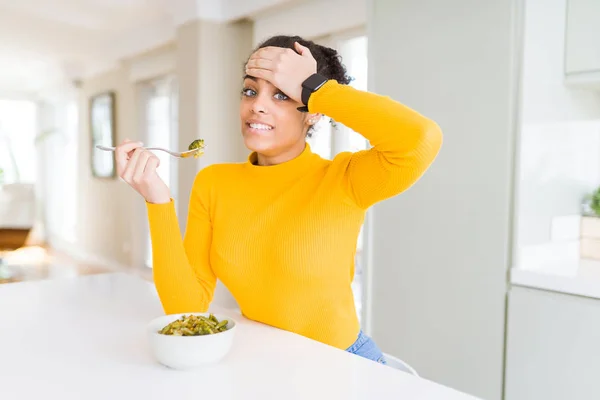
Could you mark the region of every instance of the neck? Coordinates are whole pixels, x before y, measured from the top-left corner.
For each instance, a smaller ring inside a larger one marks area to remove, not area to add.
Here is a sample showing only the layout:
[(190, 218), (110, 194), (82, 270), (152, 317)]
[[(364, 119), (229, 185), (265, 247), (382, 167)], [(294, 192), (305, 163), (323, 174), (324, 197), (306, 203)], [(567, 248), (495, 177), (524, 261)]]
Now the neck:
[(305, 150), (306, 143), (303, 139), (302, 141), (286, 150), (276, 155), (266, 155), (257, 153), (256, 161), (258, 165), (263, 166), (270, 166), (280, 164), (287, 162), (296, 158)]

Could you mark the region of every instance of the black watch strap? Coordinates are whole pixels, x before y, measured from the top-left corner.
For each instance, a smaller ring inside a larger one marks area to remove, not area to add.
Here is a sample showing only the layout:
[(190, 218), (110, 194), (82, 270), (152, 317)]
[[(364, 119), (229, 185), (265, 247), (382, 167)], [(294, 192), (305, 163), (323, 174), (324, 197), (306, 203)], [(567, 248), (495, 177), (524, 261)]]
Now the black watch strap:
[(298, 108), (299, 111), (308, 112), (308, 103), (311, 95), (325, 84), (329, 80), (321, 74), (315, 73), (307, 78), (302, 84), (302, 90), (301, 99), (304, 106)]

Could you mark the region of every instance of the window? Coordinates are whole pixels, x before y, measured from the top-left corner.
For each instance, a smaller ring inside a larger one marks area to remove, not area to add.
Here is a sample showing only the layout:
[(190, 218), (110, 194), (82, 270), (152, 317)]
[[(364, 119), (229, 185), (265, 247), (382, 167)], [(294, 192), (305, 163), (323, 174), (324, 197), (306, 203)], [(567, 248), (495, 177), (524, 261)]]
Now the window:
[(37, 175), (37, 159), (35, 150), (35, 146), (37, 111), (35, 103), (29, 101), (0, 99), (0, 168), (3, 172), (0, 178), (5, 184), (16, 183), (35, 183)]
[[(367, 36), (359, 36), (345, 40), (342, 40), (339, 47), (339, 51), (346, 66), (349, 75), (354, 79), (350, 85), (360, 90), (367, 91), (367, 67), (368, 63), (367, 52)], [(363, 150), (368, 148), (368, 142), (363, 136), (341, 125), (340, 129), (343, 140), (337, 147), (339, 151), (356, 151)]]
[[(142, 106), (142, 125), (144, 134), (142, 140), (146, 147), (177, 148), (177, 101), (175, 79), (170, 76), (139, 84)], [(177, 202), (176, 194), (177, 174), (177, 164), (175, 159), (163, 152), (154, 152), (161, 162), (157, 173), (170, 189), (175, 202)], [(145, 230), (146, 234), (144, 262), (147, 267), (152, 267), (152, 256), (150, 235), (146, 220)]]
[(77, 102), (77, 93), (64, 89), (63, 96), (52, 101), (40, 101), (37, 105), (37, 135), (35, 141), (35, 151), (38, 162), (38, 173), (36, 177), (36, 195), (40, 208), (38, 216), (39, 221), (43, 226), (47, 242), (58, 246), (68, 243), (75, 243), (77, 237), (78, 205), (79, 151), (78, 147), (79, 121), (79, 110)]
[(326, 159), (331, 159), (333, 155), (332, 142), (332, 121), (329, 117), (323, 116), (313, 127), (311, 136), (307, 138), (307, 140), (313, 152)]
[(65, 147), (65, 163), (67, 167), (64, 171), (63, 180), (68, 183), (64, 193), (63, 203), (63, 235), (65, 239), (72, 242), (76, 242), (77, 204), (78, 154), (79, 112), (77, 104), (74, 99), (65, 108), (66, 133), (67, 139)]
[[(329, 118), (322, 118), (312, 137), (307, 140), (314, 152), (320, 155), (324, 158), (331, 159), (341, 152), (348, 151), (354, 152), (367, 149), (370, 145), (363, 136), (335, 120), (332, 125)], [(360, 90), (367, 90), (367, 68), (368, 64), (367, 47), (367, 37), (359, 32), (350, 32), (349, 34), (335, 35), (314, 39), (317, 43), (337, 49), (340, 54), (349, 74), (353, 79), (350, 85)], [(363, 317), (364, 274), (363, 267), (364, 225), (358, 237), (355, 261), (355, 276), (352, 284), (355, 300), (355, 304), (359, 318)]]
[[(322, 118), (315, 128), (313, 135), (307, 140), (314, 152), (329, 160), (341, 152), (350, 151), (354, 152), (368, 148), (368, 142), (363, 136), (355, 132), (336, 121), (332, 121), (328, 118)], [(330, 36), (314, 39), (317, 43), (337, 49), (342, 57), (348, 73), (354, 80), (349, 85), (360, 90), (367, 90), (367, 67), (368, 63), (367, 52), (367, 37), (364, 35), (351, 33), (347, 35)]]

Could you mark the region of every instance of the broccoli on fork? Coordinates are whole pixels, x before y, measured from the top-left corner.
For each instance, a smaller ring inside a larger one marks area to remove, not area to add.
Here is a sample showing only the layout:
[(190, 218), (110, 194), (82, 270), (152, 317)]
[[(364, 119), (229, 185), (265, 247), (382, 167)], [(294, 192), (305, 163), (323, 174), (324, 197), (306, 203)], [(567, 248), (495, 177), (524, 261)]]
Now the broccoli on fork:
[(202, 139), (196, 139), (188, 146), (188, 150), (198, 150), (198, 151), (194, 153), (194, 157), (197, 158), (201, 155), (203, 154), (204, 144), (204, 140)]

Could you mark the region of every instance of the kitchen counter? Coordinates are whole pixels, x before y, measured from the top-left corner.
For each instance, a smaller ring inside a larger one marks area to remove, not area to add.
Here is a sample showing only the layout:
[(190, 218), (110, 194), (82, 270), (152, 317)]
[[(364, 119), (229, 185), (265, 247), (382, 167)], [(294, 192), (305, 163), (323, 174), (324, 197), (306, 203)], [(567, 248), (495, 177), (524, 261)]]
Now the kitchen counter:
[(540, 265), (530, 269), (521, 267), (512, 268), (510, 274), (510, 280), (511, 284), (521, 286), (547, 290), (557, 292), (600, 299), (600, 261), (583, 259), (575, 262), (566, 262), (560, 266), (554, 264)]
[(467, 400), (475, 398), (444, 386), (394, 369), (288, 332), (250, 321), (231, 310), (211, 309), (212, 312), (232, 315), (237, 321), (238, 327), (231, 352), (219, 364), (194, 371), (177, 371), (166, 368), (154, 361), (148, 347), (145, 330), (147, 322), (163, 313), (153, 284), (127, 274), (105, 274), (34, 282), (12, 283), (0, 286), (0, 357), (1, 397), (13, 400), (46, 398), (75, 399), (185, 399), (216, 398), (220, 400), (235, 399), (390, 399)]

